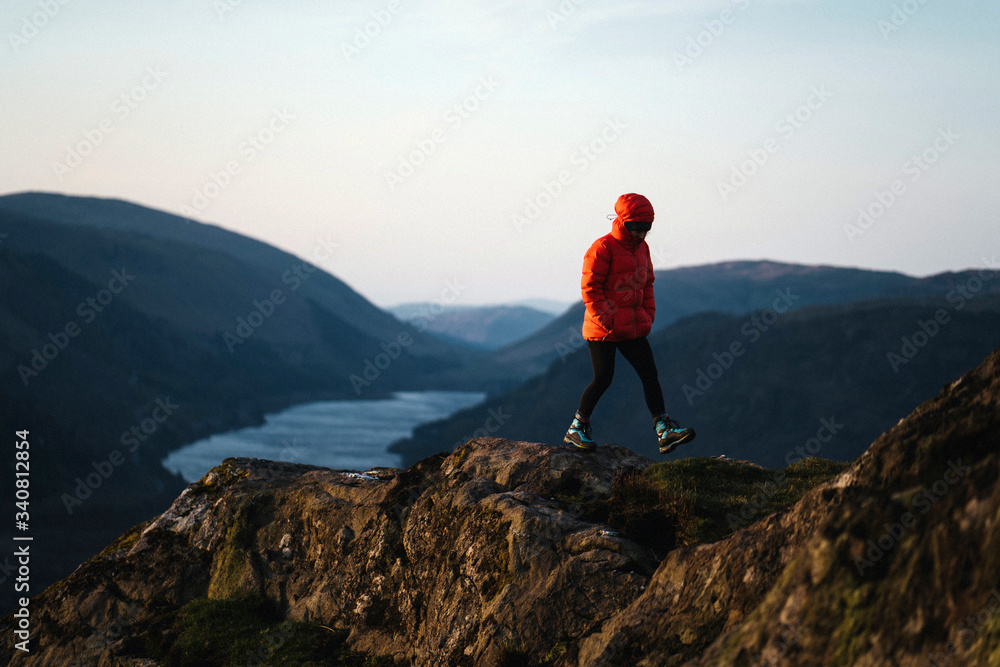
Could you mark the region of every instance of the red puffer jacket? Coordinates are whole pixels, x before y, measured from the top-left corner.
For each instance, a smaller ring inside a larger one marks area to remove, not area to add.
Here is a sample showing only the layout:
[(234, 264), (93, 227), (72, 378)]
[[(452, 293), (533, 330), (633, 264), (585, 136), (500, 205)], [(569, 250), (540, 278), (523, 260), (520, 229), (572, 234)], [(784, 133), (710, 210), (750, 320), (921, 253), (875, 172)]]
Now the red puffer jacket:
[(616, 341), (638, 338), (649, 334), (655, 313), (655, 303), (653, 287), (654, 274), (648, 246), (645, 241), (635, 239), (623, 224), (630, 220), (653, 220), (653, 208), (643, 195), (627, 194), (620, 197), (615, 207), (617, 215), (611, 232), (595, 241), (585, 255), (581, 284), (583, 298), (586, 308), (582, 334), (584, 339)]

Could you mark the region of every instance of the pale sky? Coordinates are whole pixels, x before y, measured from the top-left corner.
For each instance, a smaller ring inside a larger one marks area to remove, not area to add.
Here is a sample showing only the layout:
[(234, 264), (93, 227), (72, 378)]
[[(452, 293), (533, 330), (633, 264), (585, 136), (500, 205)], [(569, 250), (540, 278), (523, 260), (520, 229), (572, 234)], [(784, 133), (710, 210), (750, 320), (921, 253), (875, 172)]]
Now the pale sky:
[(657, 269), (739, 259), (760, 259), (894, 270), (919, 275), (980, 266), (1000, 256), (997, 210), (1000, 205), (1000, 4), (989, 0), (717, 0), (635, 1), (307, 0), (181, 0), (154, 4), (105, 0), (7, 0), (2, 11), (0, 57), (0, 194), (32, 190), (121, 198), (251, 235), (307, 259), (327, 257), (320, 265), (380, 306), (430, 299), (473, 305), (539, 297), (569, 302), (578, 299), (582, 256), (592, 241), (609, 230), (607, 215), (622, 192), (643, 192), (657, 211), (649, 242)]

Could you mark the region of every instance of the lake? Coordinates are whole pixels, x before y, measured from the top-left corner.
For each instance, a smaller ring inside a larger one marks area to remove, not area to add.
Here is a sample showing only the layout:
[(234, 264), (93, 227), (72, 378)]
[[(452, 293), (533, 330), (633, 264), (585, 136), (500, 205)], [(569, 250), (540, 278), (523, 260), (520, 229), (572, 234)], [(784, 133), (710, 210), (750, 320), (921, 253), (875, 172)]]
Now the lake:
[[(263, 425), (215, 435), (175, 450), (162, 463), (168, 470), (179, 473), (189, 482), (196, 481), (227, 457), (249, 457), (309, 464), (344, 470), (364, 471), (377, 466), (400, 467), (401, 457), (386, 450), (392, 442), (410, 436), (415, 426), (446, 417), (460, 410), (482, 402), (487, 394), (476, 392), (443, 391), (396, 392), (391, 399), (326, 401), (301, 404), (265, 417)], [(451, 445), (443, 443), (442, 450)]]

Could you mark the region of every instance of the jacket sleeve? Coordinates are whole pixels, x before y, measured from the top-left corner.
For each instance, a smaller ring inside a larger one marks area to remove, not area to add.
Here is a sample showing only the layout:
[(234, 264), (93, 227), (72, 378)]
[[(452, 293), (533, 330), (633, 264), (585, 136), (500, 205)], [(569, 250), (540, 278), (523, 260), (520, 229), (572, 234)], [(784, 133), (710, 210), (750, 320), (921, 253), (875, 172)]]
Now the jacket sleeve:
[(612, 304), (606, 297), (605, 290), (611, 266), (611, 257), (610, 250), (598, 241), (593, 244), (586, 254), (584, 259), (581, 283), (582, 297), (587, 309), (594, 319), (605, 329), (610, 332), (613, 326)]
[(651, 321), (655, 320), (655, 305), (654, 288), (653, 284), (655, 279), (655, 276), (649, 251), (648, 246), (646, 246), (646, 255), (647, 277), (643, 292), (643, 302), (642, 307), (648, 314)]

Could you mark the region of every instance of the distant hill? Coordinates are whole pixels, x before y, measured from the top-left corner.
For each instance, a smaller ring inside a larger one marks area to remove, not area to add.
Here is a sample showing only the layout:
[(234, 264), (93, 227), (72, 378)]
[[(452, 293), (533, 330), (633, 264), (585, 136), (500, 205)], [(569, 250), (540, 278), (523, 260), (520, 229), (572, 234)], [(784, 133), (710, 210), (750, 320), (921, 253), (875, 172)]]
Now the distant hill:
[[(682, 424), (695, 428), (699, 436), (672, 456), (712, 456), (722, 454), (772, 467), (786, 464), (785, 457), (798, 448), (822, 444), (820, 456), (837, 460), (852, 460), (880, 433), (938, 390), (943, 383), (965, 371), (1000, 344), (1000, 295), (981, 292), (970, 299), (931, 297), (884, 299), (851, 304), (812, 306), (780, 314), (766, 311), (737, 316), (712, 312), (689, 316), (650, 335), (668, 412)], [(481, 435), (537, 440), (559, 444), (592, 373), (587, 350), (577, 350), (521, 386), (444, 420), (419, 427), (412, 438), (391, 446), (408, 463)], [(602, 399), (592, 418), (598, 442), (615, 442), (647, 456), (658, 457), (652, 426), (635, 372), (619, 357), (614, 383)], [(947, 319), (941, 325), (935, 321), (936, 313)]]
[[(657, 271), (655, 286), (657, 308), (654, 331), (665, 328), (682, 317), (701, 312), (740, 314), (770, 307), (785, 294), (788, 307), (795, 308), (816, 304), (836, 304), (891, 297), (910, 297), (946, 294), (976, 275), (976, 271), (948, 273), (922, 278), (891, 272), (824, 266), (812, 266), (763, 261), (734, 261), (707, 265)], [(481, 374), (489, 367), (505, 374), (497, 377), (496, 391), (505, 391), (546, 370), (552, 362), (562, 360), (584, 344), (580, 333), (584, 315), (584, 305), (580, 301), (533, 335), (492, 352), (477, 363)]]
[(515, 302), (510, 305), (522, 306), (545, 312), (551, 315), (556, 316), (563, 314), (572, 304), (570, 302), (566, 302), (549, 299), (538, 298), (536, 299), (525, 299)]
[(467, 345), (474, 348), (486, 350), (496, 349), (522, 339), (538, 330), (556, 318), (552, 314), (524, 306), (510, 305), (478, 306), (444, 305), (432, 302), (402, 304), (388, 309), (400, 320), (411, 324), (419, 330), (426, 331), (452, 343)]
[(275, 288), (286, 292), (294, 306), (281, 309), (281, 320), (255, 331), (255, 337), (283, 344), (323, 344), (322, 326), (307, 311), (310, 303), (343, 321), (330, 323), (387, 342), (403, 331), (415, 337), (408, 356), (435, 355), (443, 357), (457, 353), (454, 348), (430, 336), (418, 336), (412, 327), (401, 327), (397, 320), (325, 270), (267, 244), (223, 229), (120, 200), (77, 197), (45, 193), (25, 193), (0, 197), (3, 230), (10, 235), (4, 242), (11, 249), (44, 254), (95, 283), (109, 280), (110, 268), (129, 260), (144, 274), (122, 294), (122, 299), (154, 317), (163, 317), (180, 327), (220, 335), (235, 328), (237, 318), (254, 310), (253, 301), (264, 301)]
[[(44, 547), (31, 566), (36, 585), (61, 575), (126, 527), (163, 509), (183, 485), (158, 464), (169, 450), (211, 434), (262, 422), (263, 415), (309, 399), (378, 397), (400, 389), (459, 388), (478, 381), (461, 370), (476, 352), (442, 342), (381, 311), (337, 278), (289, 254), (231, 232), (125, 202), (44, 194), (0, 196), (0, 402), (0, 429), (7, 433), (28, 428), (32, 444), (32, 517)], [(0, 478), (1, 508), (13, 510), (13, 474)], [(0, 553), (0, 579), (9, 571)], [(12, 527), (0, 525), (0, 538)]]

